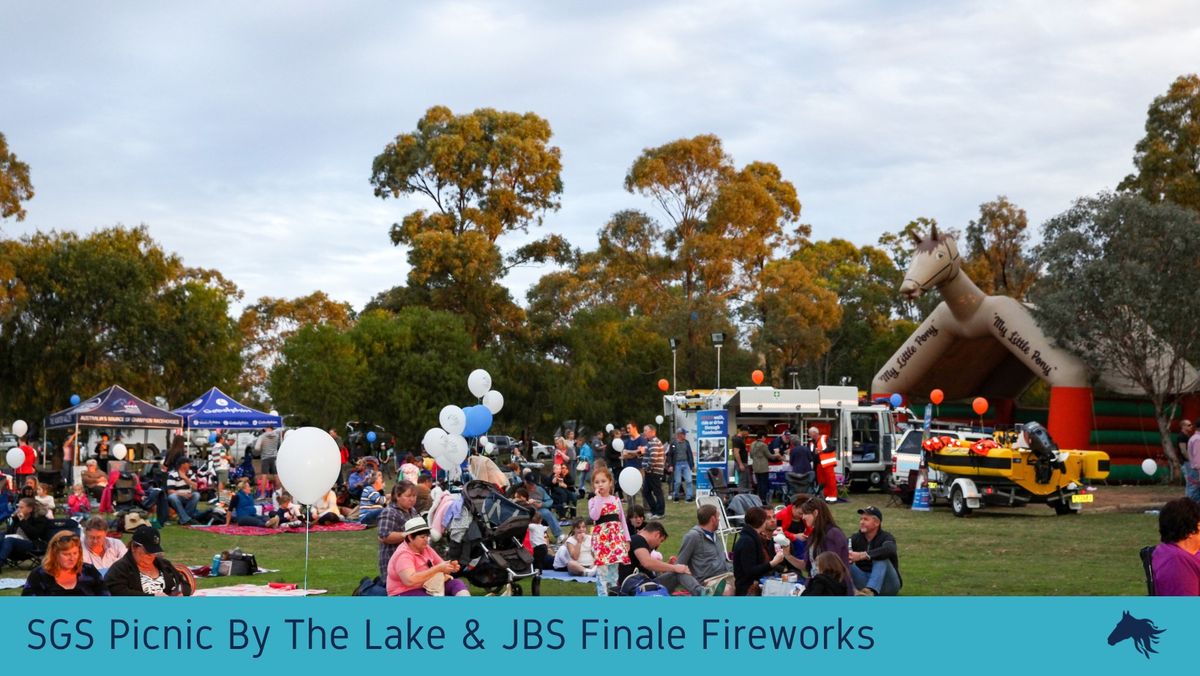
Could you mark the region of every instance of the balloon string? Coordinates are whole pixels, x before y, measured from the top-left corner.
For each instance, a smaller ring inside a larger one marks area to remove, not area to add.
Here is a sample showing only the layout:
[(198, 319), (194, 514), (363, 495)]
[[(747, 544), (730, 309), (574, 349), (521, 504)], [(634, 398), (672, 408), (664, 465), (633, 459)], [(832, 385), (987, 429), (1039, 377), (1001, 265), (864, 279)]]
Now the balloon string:
[(306, 513), (310, 517), (305, 520), (306, 524), (305, 551), (305, 562), (304, 585), (305, 594), (307, 595), (308, 588), (309, 560), (309, 547), (311, 528), (311, 514), (312, 506), (308, 504)]

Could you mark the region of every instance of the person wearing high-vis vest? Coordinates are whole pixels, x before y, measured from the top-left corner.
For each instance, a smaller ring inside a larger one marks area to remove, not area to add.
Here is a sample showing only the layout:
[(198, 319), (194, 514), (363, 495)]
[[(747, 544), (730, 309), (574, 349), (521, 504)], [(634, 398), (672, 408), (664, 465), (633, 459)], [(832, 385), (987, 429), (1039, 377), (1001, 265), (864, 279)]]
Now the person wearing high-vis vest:
[(835, 451), (829, 448), (826, 435), (821, 435), (819, 429), (815, 426), (809, 428), (808, 432), (810, 445), (815, 449), (818, 459), (817, 478), (822, 487), (826, 502), (838, 502), (838, 489), (835, 468), (837, 460)]

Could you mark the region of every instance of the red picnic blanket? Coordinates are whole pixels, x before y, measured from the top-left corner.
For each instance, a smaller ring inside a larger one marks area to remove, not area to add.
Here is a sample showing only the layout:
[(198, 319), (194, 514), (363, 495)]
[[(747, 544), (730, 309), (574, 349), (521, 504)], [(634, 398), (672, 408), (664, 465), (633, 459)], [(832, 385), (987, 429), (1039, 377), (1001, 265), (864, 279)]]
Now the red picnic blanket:
[[(248, 526), (227, 525), (205, 526), (196, 525), (189, 528), (218, 534), (240, 536), (260, 536), (273, 535), (281, 533), (305, 533), (305, 527), (277, 528), (271, 528)], [(342, 522), (337, 524), (325, 525), (312, 525), (311, 533), (331, 532), (357, 531), (367, 529), (365, 525), (352, 522)]]

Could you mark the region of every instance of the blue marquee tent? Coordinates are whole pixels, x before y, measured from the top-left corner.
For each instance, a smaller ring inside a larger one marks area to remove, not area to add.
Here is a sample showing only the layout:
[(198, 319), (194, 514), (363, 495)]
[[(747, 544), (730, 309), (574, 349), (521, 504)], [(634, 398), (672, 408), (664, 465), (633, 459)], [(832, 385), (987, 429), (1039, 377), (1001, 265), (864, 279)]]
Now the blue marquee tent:
[(247, 407), (214, 387), (187, 405), (176, 409), (172, 413), (183, 417), (185, 427), (192, 429), (259, 429), (268, 426), (277, 427), (281, 426), (281, 417)]
[(75, 427), (101, 427), (155, 429), (175, 429), (183, 426), (183, 417), (159, 408), (137, 397), (119, 386), (114, 385), (100, 393), (83, 401), (78, 405), (50, 415), (46, 420), (45, 429)]

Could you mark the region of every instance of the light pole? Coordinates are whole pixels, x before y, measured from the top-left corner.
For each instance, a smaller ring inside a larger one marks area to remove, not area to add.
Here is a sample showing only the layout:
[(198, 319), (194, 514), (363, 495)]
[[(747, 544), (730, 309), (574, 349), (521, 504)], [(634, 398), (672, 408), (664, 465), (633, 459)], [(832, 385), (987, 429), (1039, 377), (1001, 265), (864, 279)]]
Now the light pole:
[(799, 389), (798, 382), (800, 371), (799, 367), (794, 365), (788, 365), (784, 371), (784, 375), (790, 379), (792, 389)]
[(669, 343), (672, 354), (673, 362), (673, 366), (672, 389), (678, 390), (677, 375), (677, 349), (679, 344), (679, 340), (673, 337), (669, 339)]
[(720, 376), (721, 350), (725, 337), (724, 332), (714, 332), (710, 334), (710, 338), (717, 351), (717, 390), (720, 390)]

